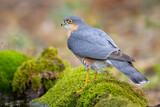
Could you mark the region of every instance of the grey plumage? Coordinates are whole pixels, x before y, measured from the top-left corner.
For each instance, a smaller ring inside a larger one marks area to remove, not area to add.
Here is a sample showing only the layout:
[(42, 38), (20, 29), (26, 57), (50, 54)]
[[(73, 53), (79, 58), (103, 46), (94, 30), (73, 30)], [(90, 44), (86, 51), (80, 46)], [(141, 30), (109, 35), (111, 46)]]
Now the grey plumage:
[(67, 42), (69, 49), (76, 54), (80, 55), (79, 56), (102, 60), (107, 59), (110, 54), (115, 51), (117, 51), (120, 49), (117, 46), (107, 34), (101, 30), (87, 26), (83, 25), (85, 26), (77, 31), (73, 32)]
[[(92, 69), (96, 70), (101, 69), (98, 67), (103, 67), (106, 65), (100, 66), (100, 64), (106, 64), (107, 67), (108, 63), (108, 62), (112, 65), (116, 67), (117, 69), (123, 73), (132, 80), (135, 84), (148, 83), (148, 80), (135, 68), (133, 66), (131, 62), (135, 62), (134, 58), (131, 57), (121, 52), (119, 48), (118, 47), (108, 35), (103, 31), (99, 29), (86, 25), (82, 19), (76, 16), (70, 16), (66, 18), (65, 17), (64, 21), (71, 19), (73, 20), (73, 23), (71, 24), (75, 24), (78, 25), (78, 29), (76, 31), (72, 32), (70, 37), (68, 39), (67, 43), (68, 47), (72, 52), (81, 57), (86, 57), (92, 59), (94, 59), (96, 63), (93, 63), (91, 66)], [(68, 22), (66, 26), (70, 25), (68, 24)], [(99, 62), (99, 61), (103, 61), (104, 62)]]
[(114, 60), (110, 59), (109, 61), (111, 62), (113, 66), (114, 66), (120, 71), (123, 73), (129, 78), (136, 84), (139, 85), (143, 83), (148, 83), (149, 81), (135, 68), (133, 66), (131, 63), (131, 62), (124, 61)]
[(135, 62), (135, 59), (123, 53), (119, 50), (120, 51), (115, 51), (110, 54), (108, 58), (109, 59), (113, 59), (122, 61), (126, 61)]

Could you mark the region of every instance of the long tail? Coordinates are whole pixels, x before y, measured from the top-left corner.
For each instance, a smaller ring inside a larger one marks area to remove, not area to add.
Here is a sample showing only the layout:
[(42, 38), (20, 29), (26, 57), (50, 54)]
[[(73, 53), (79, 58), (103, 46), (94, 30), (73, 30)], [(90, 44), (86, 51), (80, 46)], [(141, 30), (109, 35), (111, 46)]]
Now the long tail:
[(132, 63), (126, 61), (112, 60), (110, 58), (109, 62), (110, 61), (112, 65), (116, 67), (117, 69), (123, 73), (129, 78), (136, 84), (139, 85), (145, 83), (149, 83), (149, 82), (137, 69), (133, 67)]

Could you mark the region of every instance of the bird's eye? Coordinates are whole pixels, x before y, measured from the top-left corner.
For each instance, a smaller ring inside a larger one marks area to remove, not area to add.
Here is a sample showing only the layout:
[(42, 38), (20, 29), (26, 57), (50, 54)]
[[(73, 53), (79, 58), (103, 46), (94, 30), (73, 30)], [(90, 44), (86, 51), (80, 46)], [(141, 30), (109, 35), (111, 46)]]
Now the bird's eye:
[(72, 20), (70, 19), (66, 21), (69, 23), (72, 23)]

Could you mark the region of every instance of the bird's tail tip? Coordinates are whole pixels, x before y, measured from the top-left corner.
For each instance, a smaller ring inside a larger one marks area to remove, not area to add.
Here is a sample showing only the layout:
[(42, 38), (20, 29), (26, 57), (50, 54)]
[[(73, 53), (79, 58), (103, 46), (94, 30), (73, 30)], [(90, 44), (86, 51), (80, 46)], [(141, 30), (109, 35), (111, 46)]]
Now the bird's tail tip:
[(137, 85), (140, 85), (145, 83), (149, 83), (148, 79), (144, 76), (135, 68), (133, 66), (131, 62), (123, 61), (114, 60), (110, 60), (110, 61), (117, 69), (123, 73), (129, 78)]
[(140, 85), (149, 83), (149, 81), (148, 80), (144, 80), (138, 83), (134, 83), (139, 86)]

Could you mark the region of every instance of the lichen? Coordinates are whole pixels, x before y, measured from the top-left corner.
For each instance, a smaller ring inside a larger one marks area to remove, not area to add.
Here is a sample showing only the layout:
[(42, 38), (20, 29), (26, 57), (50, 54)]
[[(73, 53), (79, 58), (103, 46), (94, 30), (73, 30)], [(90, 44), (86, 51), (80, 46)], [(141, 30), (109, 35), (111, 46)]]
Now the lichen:
[[(147, 101), (143, 94), (142, 90), (137, 88), (138, 87), (129, 84), (125, 82), (120, 81), (116, 79), (110, 74), (107, 72), (103, 72), (98, 75), (97, 80), (94, 80), (94, 77), (95, 73), (90, 70), (89, 75), (89, 77), (88, 77), (90, 81), (87, 86), (84, 86), (86, 70), (85, 72), (84, 67), (80, 66), (82, 67), (75, 68), (69, 67), (64, 70), (60, 75), (59, 79), (51, 89), (44, 95), (40, 98), (32, 101), (35, 102), (39, 104), (47, 105), (53, 107), (57, 107), (61, 106), (66, 107), (92, 107), (96, 105), (98, 106), (102, 101), (108, 104), (111, 99), (110, 97), (103, 97), (106, 96), (112, 96), (115, 98), (120, 98), (122, 99), (117, 101), (121, 101), (123, 99), (125, 99), (125, 103), (129, 105), (133, 104), (139, 106), (145, 106), (147, 105)], [(76, 93), (72, 93), (75, 91), (80, 90), (83, 89), (82, 93), (80, 94)], [(113, 101), (113, 102), (117, 102), (115, 101)]]
[(53, 86), (55, 80), (59, 77), (59, 73), (64, 70), (64, 66), (63, 61), (58, 57), (58, 53), (56, 48), (51, 47), (43, 51), (41, 55), (41, 56), (25, 62), (19, 67), (14, 76), (13, 82), (12, 83), (13, 91), (20, 93), (18, 94), (24, 93), (26, 90), (31, 88), (32, 89), (35, 91), (37, 90), (37, 91), (41, 89), (41, 88), (45, 88), (45, 90), (47, 90), (51, 87)]
[(14, 74), (16, 71), (19, 65), (20, 66), (25, 60), (26, 62), (29, 58), (30, 60), (30, 58), (16, 51), (10, 50), (6, 50), (4, 51), (0, 51), (0, 92), (4, 93), (7, 92), (7, 93), (12, 92), (11, 82), (13, 78)]

